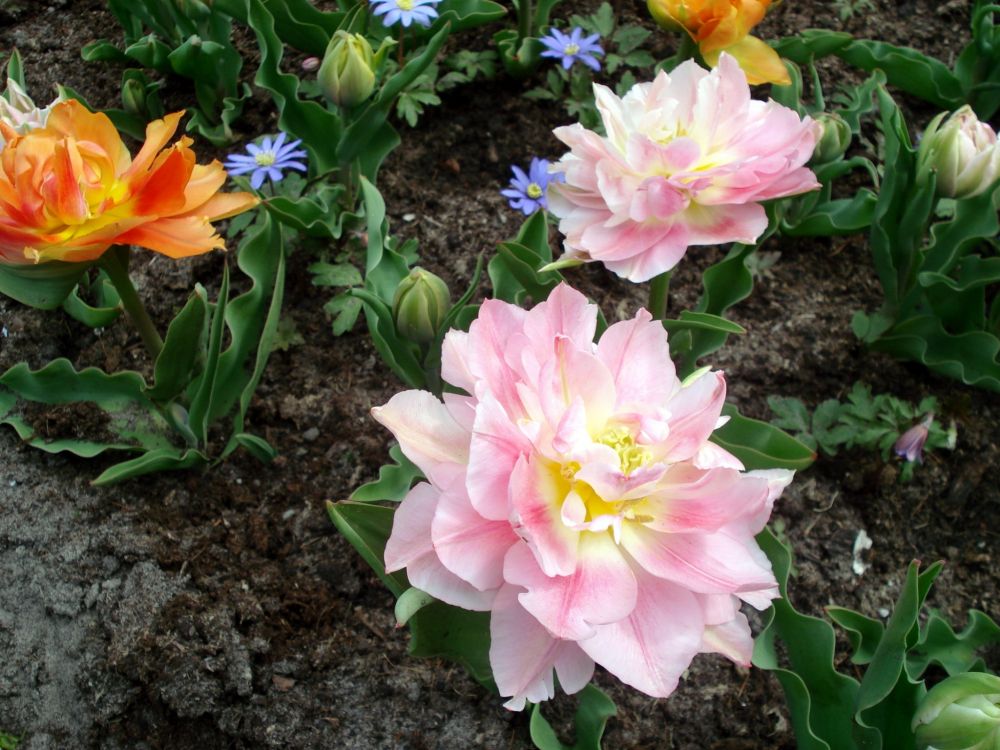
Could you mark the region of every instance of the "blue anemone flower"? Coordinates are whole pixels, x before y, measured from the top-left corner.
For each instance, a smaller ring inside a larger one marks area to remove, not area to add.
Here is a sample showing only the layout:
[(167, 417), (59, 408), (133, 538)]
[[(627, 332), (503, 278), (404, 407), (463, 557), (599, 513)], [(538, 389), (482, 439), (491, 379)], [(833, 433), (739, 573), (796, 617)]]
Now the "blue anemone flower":
[(539, 40), (547, 49), (541, 53), (541, 57), (562, 58), (562, 67), (568, 70), (576, 61), (580, 61), (596, 72), (600, 70), (600, 63), (596, 57), (605, 55), (602, 47), (597, 43), (600, 38), (599, 33), (584, 37), (583, 29), (575, 26), (568, 35), (554, 28), (550, 29), (549, 33)]
[(564, 182), (564, 175), (560, 173), (549, 174), (550, 161), (533, 157), (527, 174), (517, 165), (511, 166), (515, 177), (510, 180), (510, 187), (501, 191), (502, 195), (508, 198), (510, 207), (521, 211), (526, 215), (530, 215), (539, 210), (547, 210), (546, 190), (550, 182)]
[(294, 169), (303, 172), (307, 171), (307, 166), (297, 159), (307, 159), (306, 150), (295, 150), (302, 140), (295, 140), (285, 144), (286, 134), (282, 131), (273, 140), (268, 136), (258, 145), (252, 143), (247, 145), (246, 153), (228, 155), (224, 166), (231, 176), (236, 176), (252, 173), (250, 184), (254, 190), (259, 189), (267, 177), (273, 182), (279, 182), (283, 177), (283, 169)]
[(371, 0), (374, 16), (385, 16), (381, 19), (384, 26), (389, 27), (401, 21), (403, 27), (408, 27), (415, 22), (419, 25), (429, 27), (434, 19), (438, 17), (438, 13), (435, 7), (441, 0)]

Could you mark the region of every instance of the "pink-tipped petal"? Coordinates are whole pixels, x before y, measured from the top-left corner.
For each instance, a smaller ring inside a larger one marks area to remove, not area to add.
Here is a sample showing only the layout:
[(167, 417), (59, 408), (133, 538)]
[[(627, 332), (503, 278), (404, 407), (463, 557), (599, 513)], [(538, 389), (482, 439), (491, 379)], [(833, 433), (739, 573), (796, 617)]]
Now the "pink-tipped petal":
[(442, 493), (437, 504), (431, 527), (431, 537), (434, 549), (442, 564), (452, 572), (478, 589), (484, 591), (498, 588), (503, 582), (503, 560), (508, 550), (518, 539), (507, 521), (495, 521), (484, 518), (473, 507), (462, 485), (457, 483)]
[(512, 473), (509, 494), (511, 513), (510, 521), (513, 529), (527, 544), (536, 557), (543, 572), (548, 576), (564, 576), (572, 574), (576, 569), (579, 534), (565, 525), (561, 518), (561, 507), (569, 489), (568, 483), (558, 472), (557, 467), (548, 466), (544, 460), (520, 457)]
[(612, 374), (616, 390), (616, 410), (623, 410), (632, 405), (662, 404), (667, 402), (676, 388), (676, 379), (674, 365), (670, 358), (667, 335), (660, 322), (654, 321), (647, 310), (639, 310), (633, 319), (612, 324), (604, 333), (598, 342), (597, 355)]

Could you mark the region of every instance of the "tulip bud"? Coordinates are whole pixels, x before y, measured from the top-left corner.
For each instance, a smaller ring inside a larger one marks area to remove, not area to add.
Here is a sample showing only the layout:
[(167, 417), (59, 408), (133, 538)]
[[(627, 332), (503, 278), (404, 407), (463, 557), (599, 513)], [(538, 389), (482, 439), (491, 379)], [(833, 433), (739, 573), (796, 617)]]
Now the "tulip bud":
[(434, 340), (443, 321), (451, 306), (450, 294), (447, 286), (443, 280), (434, 274), (416, 266), (398, 286), (393, 299), (393, 312), (397, 330), (402, 336), (420, 343), (428, 343)]
[(318, 80), (327, 98), (338, 106), (350, 108), (366, 100), (374, 92), (375, 82), (375, 71), (389, 46), (384, 40), (377, 53), (373, 53), (371, 46), (363, 35), (338, 30), (331, 39), (318, 73)]
[(842, 117), (833, 113), (821, 113), (815, 118), (821, 129), (821, 135), (817, 141), (810, 163), (821, 164), (833, 162), (843, 156), (852, 141), (852, 133), (849, 125)]
[(918, 424), (910, 428), (899, 437), (893, 447), (895, 453), (909, 462), (922, 462), (922, 450), (929, 435), (929, 431), (934, 419), (934, 414), (930, 413)]
[(684, 27), (671, 12), (672, 9), (674, 13), (684, 13), (684, 8), (683, 4), (679, 4), (674, 0), (647, 0), (647, 7), (654, 21), (663, 28), (669, 31), (683, 31)]
[(128, 79), (124, 84), (122, 90), (122, 95), (123, 109), (127, 112), (134, 114), (143, 114), (146, 110), (146, 88), (139, 80), (133, 79)]
[(984, 750), (1000, 747), (1000, 677), (991, 674), (970, 672), (951, 676), (933, 687), (923, 699), (914, 716), (912, 726), (915, 733), (917, 747), (923, 750)]
[(937, 172), (937, 189), (942, 196), (956, 199), (971, 198), (987, 190), (1000, 178), (1000, 145), (997, 141), (997, 135), (989, 125), (980, 122), (970, 107), (966, 104), (941, 123), (947, 113), (941, 113), (930, 123), (921, 140), (918, 152), (918, 181), (925, 182), (931, 171)]

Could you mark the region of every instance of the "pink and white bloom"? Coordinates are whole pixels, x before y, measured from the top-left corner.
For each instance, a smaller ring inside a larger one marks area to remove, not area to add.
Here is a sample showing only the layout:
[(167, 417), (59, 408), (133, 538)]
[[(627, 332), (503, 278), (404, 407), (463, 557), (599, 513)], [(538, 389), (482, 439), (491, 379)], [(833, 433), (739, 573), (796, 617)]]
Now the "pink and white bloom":
[[(12, 128), (16, 133), (23, 135), (32, 130), (44, 127), (53, 106), (63, 100), (62, 94), (44, 108), (37, 107), (33, 101), (14, 79), (8, 77), (6, 90), (3, 96), (0, 96), (0, 120)], [(6, 139), (0, 133), (0, 150), (5, 145)]]
[(768, 225), (762, 201), (805, 192), (820, 187), (813, 173), (803, 165), (810, 160), (820, 131), (816, 123), (773, 101), (764, 102), (751, 99), (746, 77), (734, 58), (724, 53), (717, 67), (709, 72), (689, 60), (669, 74), (661, 71), (653, 82), (637, 84), (621, 99), (603, 85), (594, 85), (595, 98), (607, 135), (603, 137), (579, 124), (557, 128), (553, 133), (571, 149), (552, 169), (565, 175), (565, 182), (551, 184), (548, 198), (550, 211), (560, 219), (559, 229), (565, 236), (565, 258), (603, 262), (610, 270), (631, 281), (642, 282), (675, 267), (689, 246), (737, 242), (754, 243)]
[(762, 609), (779, 593), (768, 559), (754, 542), (792, 471), (744, 472), (740, 461), (708, 439), (719, 424), (726, 388), (722, 373), (706, 372), (684, 384), (677, 379), (663, 328), (643, 309), (633, 319), (612, 325), (595, 345), (596, 307), (569, 286), (559, 285), (547, 300), (529, 311), (497, 300), (486, 300), (468, 332), (449, 331), (443, 345), (442, 377), (471, 395), (446, 395), (443, 403), (428, 392), (412, 390), (398, 394), (372, 414), (396, 436), (405, 455), (421, 469), (428, 480), (415, 485), (398, 509), (384, 555), (388, 572), (405, 569), (411, 584), (446, 602), (464, 608), (491, 612), (491, 665), (498, 688), (512, 710), (553, 696), (553, 670), (566, 692), (576, 692), (590, 680), (596, 662), (632, 686), (652, 696), (669, 696), (696, 653), (715, 652), (749, 666), (753, 640), (740, 602)]

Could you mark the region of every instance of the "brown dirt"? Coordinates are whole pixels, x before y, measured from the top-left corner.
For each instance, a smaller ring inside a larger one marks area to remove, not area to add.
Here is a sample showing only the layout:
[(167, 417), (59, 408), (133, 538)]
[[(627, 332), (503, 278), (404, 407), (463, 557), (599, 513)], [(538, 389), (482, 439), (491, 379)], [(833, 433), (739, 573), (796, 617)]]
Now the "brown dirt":
[[(0, 431), (0, 581), (0, 697), (0, 730), (26, 733), (24, 748), (413, 748), (528, 748), (527, 715), (509, 713), (457, 666), (406, 657), (406, 633), (393, 629), (392, 598), (325, 517), (323, 501), (344, 498), (384, 462), (390, 437), (366, 415), (402, 387), (380, 361), (362, 327), (335, 339), (323, 312), (324, 292), (310, 285), (303, 251), (292, 258), (284, 313), (304, 342), (274, 353), (251, 411), (249, 427), (280, 448), (281, 457), (267, 467), (242, 454), (210, 472), (156, 475), (98, 492), (86, 484), (107, 462), (48, 456), (22, 446), (10, 430)], [(749, 330), (710, 359), (728, 376), (732, 398), (746, 415), (767, 418), (767, 395), (797, 396), (810, 405), (844, 394), (856, 379), (909, 400), (933, 393), (959, 425), (959, 448), (922, 466), (912, 484), (896, 484), (897, 466), (858, 450), (820, 461), (798, 477), (776, 508), (796, 551), (795, 604), (814, 615), (833, 602), (873, 614), (892, 605), (910, 559), (949, 561), (930, 599), (958, 625), (969, 607), (999, 612), (995, 552), (1000, 523), (999, 398), (931, 375), (921, 368), (864, 351), (849, 330), (852, 311), (875, 309), (881, 297), (864, 239), (769, 242), (780, 258), (731, 316)], [(500, 80), (451, 93), (405, 139), (379, 175), (394, 233), (420, 240), (421, 264), (441, 273), (456, 290), (468, 285), (475, 257), (515, 232), (520, 220), (499, 194), (511, 164), (561, 153), (550, 129), (567, 121), (562, 111), (520, 98), (520, 84)], [(657, 701), (634, 692), (600, 671), (596, 680), (619, 704), (606, 736), (607, 747), (741, 750), (794, 747), (780, 688), (766, 672), (741, 670), (721, 659), (700, 656), (673, 697)], [(82, 44), (117, 31), (101, 0), (54, 0), (48, 3), (5, 3), (0, 10), (0, 47), (17, 44), (26, 58), (30, 90), (41, 100), (56, 79), (87, 94), (96, 105), (115, 105), (120, 70), (79, 61)], [(40, 313), (0, 298), (0, 370), (24, 359), (37, 367), (57, 355), (108, 368), (147, 367), (138, 339), (121, 321), (98, 334), (57, 313)], [(876, 13), (855, 17), (844, 28), (950, 58), (967, 37), (968, 4), (878, 0)], [(221, 260), (211, 257), (178, 264), (142, 259), (139, 288), (161, 326), (181, 306), (193, 280), (213, 284)], [(592, 265), (569, 272), (569, 279), (599, 302), (610, 320), (630, 316), (646, 293)], [(828, 3), (804, 0), (780, 5), (759, 32), (765, 36), (811, 26), (842, 28)], [(722, 252), (709, 248), (692, 253), (675, 277), (672, 310), (695, 303), (700, 272)], [(851, 571), (851, 543), (862, 528), (874, 539), (870, 569), (859, 577)], [(260, 96), (244, 124), (247, 133), (274, 120)], [(545, 709), (568, 732), (573, 702), (563, 696)], [(918, 126), (934, 114), (918, 103), (907, 102)], [(78, 416), (65, 412), (58, 423), (71, 431)]]

